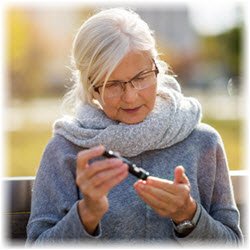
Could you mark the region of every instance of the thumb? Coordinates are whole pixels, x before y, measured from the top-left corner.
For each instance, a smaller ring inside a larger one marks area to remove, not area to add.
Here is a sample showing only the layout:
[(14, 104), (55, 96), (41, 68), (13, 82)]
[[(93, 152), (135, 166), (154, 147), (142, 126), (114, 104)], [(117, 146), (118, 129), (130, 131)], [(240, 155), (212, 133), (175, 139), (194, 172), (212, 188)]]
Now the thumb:
[(95, 147), (80, 151), (77, 155), (77, 159), (76, 161), (77, 165), (77, 169), (85, 169), (88, 164), (89, 160), (90, 160), (95, 157), (101, 156), (103, 153), (105, 149), (104, 146), (100, 145), (96, 147)]
[(177, 184), (188, 184), (189, 186), (189, 181), (185, 173), (185, 170), (183, 166), (177, 166), (174, 171), (174, 183)]

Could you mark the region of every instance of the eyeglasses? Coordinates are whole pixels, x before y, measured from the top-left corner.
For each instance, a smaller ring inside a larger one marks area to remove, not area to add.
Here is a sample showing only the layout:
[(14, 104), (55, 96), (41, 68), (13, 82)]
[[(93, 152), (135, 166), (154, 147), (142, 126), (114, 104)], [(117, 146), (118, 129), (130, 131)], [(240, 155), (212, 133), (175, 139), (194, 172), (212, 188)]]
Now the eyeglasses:
[(155, 68), (156, 69), (141, 72), (128, 81), (121, 81), (115, 80), (107, 81), (104, 87), (104, 83), (94, 87), (94, 90), (100, 93), (100, 90), (103, 91), (104, 96), (107, 98), (117, 97), (121, 96), (124, 92), (125, 90), (125, 86), (127, 83), (131, 83), (131, 84), (134, 88), (138, 90), (142, 90), (147, 88), (154, 84), (155, 84), (155, 78), (156, 78), (159, 71), (155, 63), (154, 62)]

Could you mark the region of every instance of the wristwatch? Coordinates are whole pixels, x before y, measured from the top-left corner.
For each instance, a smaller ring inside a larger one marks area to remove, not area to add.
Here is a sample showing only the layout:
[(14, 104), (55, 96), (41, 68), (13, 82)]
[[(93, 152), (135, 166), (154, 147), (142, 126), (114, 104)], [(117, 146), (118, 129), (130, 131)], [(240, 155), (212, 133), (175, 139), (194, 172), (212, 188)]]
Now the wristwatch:
[(197, 203), (197, 208), (194, 216), (192, 220), (185, 220), (183, 221), (178, 224), (173, 223), (174, 228), (177, 233), (178, 236), (183, 237), (189, 234), (196, 226), (200, 217), (201, 209), (199, 205)]

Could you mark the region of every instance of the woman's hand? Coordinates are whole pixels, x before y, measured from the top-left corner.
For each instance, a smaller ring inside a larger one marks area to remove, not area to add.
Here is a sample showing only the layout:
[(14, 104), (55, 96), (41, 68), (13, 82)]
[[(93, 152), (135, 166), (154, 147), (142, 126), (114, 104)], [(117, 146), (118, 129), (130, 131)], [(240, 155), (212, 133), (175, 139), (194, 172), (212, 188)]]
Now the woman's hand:
[(99, 222), (103, 216), (108, 210), (109, 206), (107, 195), (109, 191), (127, 177), (128, 173), (128, 166), (118, 159), (109, 159), (99, 160), (89, 164), (89, 160), (102, 155), (105, 149), (102, 145), (88, 150), (84, 150), (78, 153), (77, 158), (76, 181), (77, 185), (84, 196), (84, 199), (79, 202), (78, 205), (79, 214), (81, 218), (83, 224), (88, 232), (91, 234), (94, 232)]
[(138, 180), (134, 185), (135, 189), (142, 200), (155, 210), (158, 214), (164, 217), (168, 217), (172, 219), (175, 223), (179, 223), (185, 220), (191, 220), (195, 214), (196, 208), (196, 203), (193, 199), (190, 194), (190, 184), (188, 179), (182, 166), (175, 167), (174, 182), (154, 177), (148, 177), (146, 181)]

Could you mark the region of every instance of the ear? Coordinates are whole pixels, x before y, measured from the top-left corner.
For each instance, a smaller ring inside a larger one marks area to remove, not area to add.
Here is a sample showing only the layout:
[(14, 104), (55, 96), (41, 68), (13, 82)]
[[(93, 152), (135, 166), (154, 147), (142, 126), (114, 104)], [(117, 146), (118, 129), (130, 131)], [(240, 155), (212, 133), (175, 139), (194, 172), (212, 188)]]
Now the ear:
[(98, 104), (98, 106), (102, 107), (103, 102), (101, 96), (101, 94), (99, 92), (95, 91), (93, 91), (92, 96), (93, 97), (93, 101)]
[(100, 101), (98, 100), (102, 98), (101, 97), (99, 93), (100, 92), (98, 92), (94, 90), (93, 93), (94, 94), (92, 94), (94, 99)]

